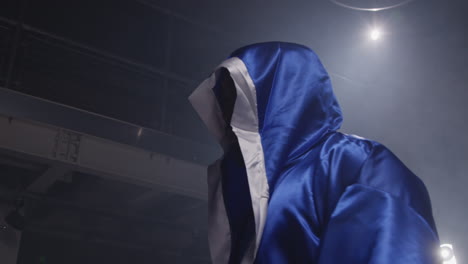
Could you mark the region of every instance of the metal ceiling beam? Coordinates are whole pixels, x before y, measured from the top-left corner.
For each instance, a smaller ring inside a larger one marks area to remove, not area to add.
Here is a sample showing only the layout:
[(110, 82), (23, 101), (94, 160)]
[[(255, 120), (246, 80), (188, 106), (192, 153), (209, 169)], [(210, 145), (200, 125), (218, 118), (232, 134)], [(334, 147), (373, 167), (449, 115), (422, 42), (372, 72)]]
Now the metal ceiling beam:
[(154, 153), (160, 153), (178, 159), (197, 163), (205, 165), (209, 164), (219, 156), (221, 152), (219, 147), (204, 144), (180, 137), (152, 129), (146, 128), (133, 124), (60, 104), (0, 87), (0, 115), (25, 120), (30, 120), (81, 133), (98, 137), (119, 143), (131, 146)]
[(59, 179), (64, 177), (66, 174), (71, 173), (71, 170), (65, 166), (57, 165), (53, 165), (48, 168), (44, 173), (37, 178), (27, 187), (27, 191), (35, 193), (43, 194), (46, 193), (49, 188), (53, 183)]
[(68, 170), (81, 172), (124, 181), (152, 188), (161, 188), (166, 191), (206, 200), (206, 167), (195, 163), (135, 147), (53, 126), (27, 120), (13, 119), (0, 115), (0, 153), (10, 155), (37, 162), (54, 166), (62, 166)]
[(25, 160), (17, 159), (7, 156), (0, 156), (0, 165), (18, 168), (24, 169), (29, 171), (40, 172), (44, 170), (44, 166), (40, 164), (29, 162)]

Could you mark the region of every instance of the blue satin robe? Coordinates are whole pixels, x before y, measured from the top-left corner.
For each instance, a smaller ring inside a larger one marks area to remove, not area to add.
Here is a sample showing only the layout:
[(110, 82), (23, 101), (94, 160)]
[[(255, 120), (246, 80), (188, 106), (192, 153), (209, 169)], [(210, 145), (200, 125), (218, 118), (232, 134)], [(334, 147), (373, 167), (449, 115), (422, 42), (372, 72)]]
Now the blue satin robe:
[[(409, 170), (392, 152), (377, 142), (337, 132), (342, 122), (341, 111), (333, 93), (329, 76), (313, 51), (301, 45), (278, 42), (269, 42), (247, 46), (236, 51), (230, 56), (240, 59), (245, 65), (256, 90), (256, 101), (259, 133), (263, 149), (264, 163), (269, 192), (268, 208), (260, 243), (255, 252), (254, 263), (265, 264), (307, 263), (311, 264), (356, 263), (388, 264), (399, 263), (424, 264), (441, 263), (436, 255), (439, 243), (428, 193), (422, 181)], [(223, 201), (229, 221), (230, 239), (229, 263), (240, 263), (255, 238), (255, 220), (253, 214), (245, 164), (234, 163), (232, 158), (243, 154), (239, 147), (229, 148), (221, 161)]]

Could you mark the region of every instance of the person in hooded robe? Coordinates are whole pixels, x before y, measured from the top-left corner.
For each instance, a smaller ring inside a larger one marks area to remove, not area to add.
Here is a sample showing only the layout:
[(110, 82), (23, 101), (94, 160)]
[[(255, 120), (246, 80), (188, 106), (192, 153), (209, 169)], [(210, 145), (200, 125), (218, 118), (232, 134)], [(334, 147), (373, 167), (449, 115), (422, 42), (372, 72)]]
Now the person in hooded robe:
[(204, 122), (223, 148), (224, 155), (208, 168), (209, 241), (211, 257), (214, 264), (284, 264), (288, 263), (329, 264), (343, 263), (408, 264), (424, 264), (441, 263), (437, 256), (439, 242), (428, 193), (422, 181), (415, 175), (386, 147), (374, 141), (338, 132), (342, 121), (341, 110), (333, 93), (330, 78), (316, 54), (311, 49), (298, 44), (279, 42), (266, 42), (247, 46), (234, 51), (188, 98)]

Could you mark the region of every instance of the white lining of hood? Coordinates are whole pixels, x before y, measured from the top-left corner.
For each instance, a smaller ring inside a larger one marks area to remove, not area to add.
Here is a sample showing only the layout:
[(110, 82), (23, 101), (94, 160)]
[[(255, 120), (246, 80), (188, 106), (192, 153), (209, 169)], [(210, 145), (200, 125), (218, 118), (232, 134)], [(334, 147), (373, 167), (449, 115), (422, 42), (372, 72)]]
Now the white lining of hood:
[[(216, 83), (216, 71), (221, 68), (226, 68), (230, 73), (235, 85), (237, 93), (231, 124), (233, 131), (237, 136), (246, 167), (255, 223), (256, 238), (254, 244), (243, 258), (242, 264), (253, 264), (260, 243), (266, 219), (269, 195), (269, 188), (266, 174), (263, 149), (259, 132), (257, 106), (256, 88), (243, 61), (234, 56), (220, 64), (211, 76), (199, 85), (189, 98), (193, 106), (210, 131), (223, 146), (225, 140), (224, 133), (226, 125), (214, 93), (212, 89)], [(209, 213), (209, 238), (212, 260), (214, 264), (223, 264), (228, 262), (230, 253), (230, 234), (229, 225), (222, 195), (220, 161), (210, 166), (208, 171)]]

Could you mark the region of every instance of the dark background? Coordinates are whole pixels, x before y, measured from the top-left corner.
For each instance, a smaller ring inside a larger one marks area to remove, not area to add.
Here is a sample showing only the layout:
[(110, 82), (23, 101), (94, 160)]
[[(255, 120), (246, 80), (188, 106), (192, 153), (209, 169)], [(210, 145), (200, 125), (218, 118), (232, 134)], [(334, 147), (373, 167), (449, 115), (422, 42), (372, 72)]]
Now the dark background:
[[(186, 100), (191, 91), (233, 50), (243, 45), (263, 41), (277, 40), (300, 43), (311, 47), (318, 53), (331, 75), (335, 91), (343, 109), (345, 121), (342, 131), (382, 142), (397, 154), (426, 183), (432, 199), (434, 212), (442, 243), (453, 243), (459, 263), (467, 258), (468, 213), (465, 206), (468, 202), (466, 173), (468, 169), (468, 126), (466, 101), (468, 93), (468, 22), (466, 1), (417, 0), (398, 8), (380, 12), (361, 12), (340, 7), (326, 0), (261, 1), (125, 0), (44, 0), (38, 1), (2, 0), (0, 4), (0, 86), (66, 105), (167, 133), (211, 146), (215, 144)], [(36, 227), (23, 233), (18, 263), (154, 263), (207, 263), (209, 258), (206, 242), (206, 202), (172, 194), (160, 194), (143, 202), (127, 203), (142, 192), (141, 188), (85, 175), (75, 176), (72, 184), (65, 186), (54, 185), (48, 194), (51, 201), (29, 205), (37, 215)], [(18, 188), (44, 168), (37, 166), (21, 171), (3, 165), (0, 183), (6, 188)], [(383, 37), (371, 42), (367, 33), (375, 24), (382, 29)], [(346, 1), (352, 3), (367, 4), (373, 1)], [(85, 232), (89, 237), (76, 236)]]

